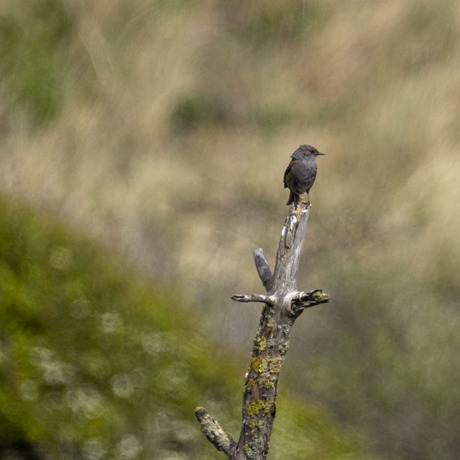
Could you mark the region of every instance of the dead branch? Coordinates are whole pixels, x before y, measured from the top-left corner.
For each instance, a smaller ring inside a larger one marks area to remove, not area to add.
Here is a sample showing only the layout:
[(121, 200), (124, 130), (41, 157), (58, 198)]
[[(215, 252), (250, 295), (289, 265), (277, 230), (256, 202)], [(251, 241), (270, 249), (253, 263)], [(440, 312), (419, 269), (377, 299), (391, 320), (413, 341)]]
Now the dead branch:
[(276, 402), (279, 377), (284, 359), (289, 347), (290, 330), (295, 321), (305, 309), (328, 301), (330, 297), (319, 289), (304, 291), (297, 291), (297, 277), (301, 252), (310, 212), (310, 204), (302, 202), (290, 208), (282, 231), (276, 258), (274, 275), (271, 271), (262, 249), (254, 250), (254, 257), (256, 268), (268, 295), (251, 294), (231, 296), (233, 300), (240, 302), (260, 302), (264, 304), (257, 333), (254, 342), (249, 370), (246, 374), (243, 399), (242, 425), (239, 439), (236, 443), (202, 407), (195, 410), (203, 432), (213, 445), (228, 456), (230, 460), (265, 460), (268, 453), (273, 422), (276, 414)]

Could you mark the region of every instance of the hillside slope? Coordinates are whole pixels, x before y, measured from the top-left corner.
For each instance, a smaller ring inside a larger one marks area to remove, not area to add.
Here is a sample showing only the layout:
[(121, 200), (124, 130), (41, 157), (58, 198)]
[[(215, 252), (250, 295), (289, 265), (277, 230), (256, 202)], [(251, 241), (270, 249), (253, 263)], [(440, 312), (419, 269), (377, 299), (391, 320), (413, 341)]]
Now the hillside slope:
[[(164, 459), (216, 458), (217, 453), (201, 434), (193, 413), (195, 405), (205, 404), (217, 414), (224, 424), (237, 431), (242, 387), (242, 371), (236, 363), (214, 352), (215, 346), (200, 335), (178, 297), (169, 295), (167, 299), (158, 291), (147, 285), (140, 275), (119, 263), (116, 257), (87, 240), (78, 239), (55, 224), (47, 223), (24, 208), (0, 202), (0, 450), (0, 457), (28, 458), (25, 453), (35, 452), (36, 458), (55, 459)], [(273, 441), (272, 458), (288, 457), (302, 459), (307, 455), (318, 455), (326, 459), (338, 459), (351, 452), (357, 455), (362, 447), (356, 441), (341, 435), (322, 411), (290, 398), (287, 392), (282, 396)]]

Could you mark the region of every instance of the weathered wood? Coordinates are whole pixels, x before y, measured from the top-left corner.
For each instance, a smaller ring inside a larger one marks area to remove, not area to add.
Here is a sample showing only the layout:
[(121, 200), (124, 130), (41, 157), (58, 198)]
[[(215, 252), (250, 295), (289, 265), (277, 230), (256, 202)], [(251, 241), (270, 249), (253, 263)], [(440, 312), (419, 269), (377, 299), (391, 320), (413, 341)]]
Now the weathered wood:
[(291, 207), (282, 231), (276, 258), (275, 270), (273, 276), (261, 248), (254, 251), (254, 258), (258, 273), (268, 295), (233, 295), (232, 299), (241, 302), (260, 302), (264, 304), (257, 333), (254, 342), (251, 363), (245, 378), (242, 418), (242, 427), (237, 444), (221, 429), (220, 425), (202, 408), (197, 409), (204, 416), (200, 420), (202, 431), (218, 450), (223, 451), (231, 460), (265, 460), (268, 453), (273, 422), (276, 414), (276, 401), (279, 377), (284, 359), (289, 347), (290, 330), (295, 321), (305, 309), (318, 304), (328, 302), (328, 296), (319, 289), (299, 292), (297, 288), (297, 277), (301, 252), (308, 221), (310, 209), (310, 204), (303, 202)]
[(265, 303), (273, 305), (274, 301), (274, 298), (270, 296), (254, 294), (236, 294), (231, 297), (231, 299), (240, 302), (248, 303), (249, 302), (256, 302)]
[(273, 275), (264, 254), (263, 249), (259, 248), (254, 251), (254, 259), (257, 270), (260, 278), (263, 284), (267, 291), (270, 289), (271, 284), (273, 280)]
[(297, 290), (297, 277), (302, 247), (310, 213), (310, 206), (306, 203), (300, 203), (296, 208), (292, 208), (286, 220), (282, 231), (276, 258), (274, 279), (269, 294), (276, 293), (278, 297), (283, 297), (288, 293)]
[(234, 440), (224, 432), (219, 423), (209, 415), (209, 413), (202, 407), (197, 407), (195, 410), (195, 414), (201, 426), (201, 430), (212, 444), (216, 447), (218, 451), (221, 451), (226, 454), (230, 458), (235, 455), (236, 448), (236, 444)]

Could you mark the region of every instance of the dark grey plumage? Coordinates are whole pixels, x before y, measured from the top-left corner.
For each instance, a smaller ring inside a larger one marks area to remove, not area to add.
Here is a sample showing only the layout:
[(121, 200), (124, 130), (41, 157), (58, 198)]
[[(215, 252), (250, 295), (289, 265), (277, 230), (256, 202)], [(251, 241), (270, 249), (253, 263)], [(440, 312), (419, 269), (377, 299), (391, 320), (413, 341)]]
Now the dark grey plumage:
[(316, 178), (317, 170), (316, 157), (319, 155), (325, 155), (310, 145), (301, 145), (291, 156), (291, 160), (284, 174), (284, 188), (289, 188), (290, 192), (289, 199), (286, 205), (289, 205), (294, 202), (299, 202), (301, 194), (306, 193), (309, 201), (309, 192)]

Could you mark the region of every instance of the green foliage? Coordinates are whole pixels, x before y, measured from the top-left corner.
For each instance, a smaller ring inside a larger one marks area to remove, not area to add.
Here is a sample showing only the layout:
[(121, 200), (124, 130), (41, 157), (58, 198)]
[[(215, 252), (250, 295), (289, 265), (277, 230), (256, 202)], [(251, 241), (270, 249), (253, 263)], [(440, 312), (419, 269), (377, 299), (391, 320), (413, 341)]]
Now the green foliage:
[(320, 29), (327, 21), (329, 14), (329, 7), (318, 1), (311, 1), (293, 0), (285, 2), (270, 1), (261, 2), (259, 8), (256, 8), (253, 15), (250, 14), (243, 19), (241, 28), (235, 30), (242, 38), (249, 39), (253, 45), (267, 47), (275, 45), (289, 45), (303, 39), (305, 40)]
[(10, 101), (23, 107), (31, 114), (37, 123), (51, 119), (55, 116), (61, 107), (63, 94), (63, 85), (62, 80), (66, 74), (65, 67), (69, 65), (68, 56), (62, 53), (63, 48), (69, 41), (73, 28), (73, 19), (62, 0), (40, 0), (29, 2), (27, 6), (13, 1), (7, 0), (10, 5), (4, 13), (0, 12), (0, 71), (4, 81), (3, 90)]
[(289, 123), (293, 119), (294, 115), (290, 109), (286, 106), (282, 105), (277, 105), (279, 106), (262, 107), (254, 113), (254, 118), (259, 128), (264, 132), (269, 133), (273, 131), (281, 128)]
[[(183, 324), (179, 327), (174, 319), (179, 310), (123, 270), (112, 256), (98, 250), (89, 242), (77, 241), (57, 227), (46, 227), (35, 217), (19, 207), (2, 204), (0, 216), (0, 280), (1, 286), (0, 305), (2, 321), (0, 325), (1, 360), (0, 383), (0, 430), (3, 438), (11, 441), (25, 439), (39, 443), (52, 457), (68, 445), (85, 457), (99, 450), (106, 452), (102, 458), (114, 458), (118, 449), (140, 450), (135, 457), (161, 458), (162, 449), (166, 447), (185, 452), (198, 446), (200, 438), (185, 415), (200, 393), (205, 399), (205, 392), (197, 392), (200, 383), (193, 367), (201, 368), (201, 378), (209, 384), (216, 378), (225, 380), (225, 370), (213, 372), (212, 355), (207, 357), (203, 342)], [(149, 447), (149, 436), (156, 436), (156, 445)], [(174, 425), (183, 423), (177, 433)], [(219, 391), (213, 397), (222, 397)]]
[(229, 108), (225, 106), (225, 102), (221, 97), (213, 96), (207, 94), (191, 93), (180, 97), (172, 110), (170, 118), (171, 128), (175, 135), (186, 134), (197, 129), (209, 126), (222, 124), (230, 120)]

